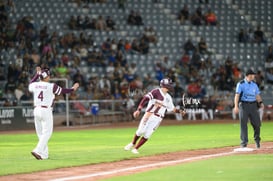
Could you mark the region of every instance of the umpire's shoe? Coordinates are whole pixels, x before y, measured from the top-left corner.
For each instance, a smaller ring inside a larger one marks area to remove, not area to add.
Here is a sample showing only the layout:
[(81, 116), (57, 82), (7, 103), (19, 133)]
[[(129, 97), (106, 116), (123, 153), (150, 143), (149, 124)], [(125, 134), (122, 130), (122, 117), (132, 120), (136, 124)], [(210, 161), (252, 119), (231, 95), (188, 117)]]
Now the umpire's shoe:
[(260, 142), (256, 142), (256, 148), (259, 149), (260, 147)]

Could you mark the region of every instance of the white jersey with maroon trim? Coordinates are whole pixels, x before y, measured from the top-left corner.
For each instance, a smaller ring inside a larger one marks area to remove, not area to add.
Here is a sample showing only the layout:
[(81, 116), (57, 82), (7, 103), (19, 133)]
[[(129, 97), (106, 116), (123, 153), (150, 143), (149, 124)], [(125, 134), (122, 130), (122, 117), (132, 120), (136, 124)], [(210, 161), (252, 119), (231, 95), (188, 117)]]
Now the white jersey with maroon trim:
[(29, 91), (33, 93), (34, 105), (35, 106), (44, 106), (51, 107), (53, 104), (55, 98), (55, 94), (60, 95), (62, 90), (62, 88), (54, 83), (52, 83), (40, 81), (41, 82), (34, 82), (30, 84), (29, 85)]
[(175, 107), (173, 103), (172, 98), (169, 93), (164, 94), (161, 90), (160, 88), (156, 88), (158, 89), (154, 89), (145, 95), (145, 96), (149, 98), (149, 101), (146, 110), (146, 112), (150, 112), (158, 115), (162, 117), (164, 117), (166, 112), (172, 111)]

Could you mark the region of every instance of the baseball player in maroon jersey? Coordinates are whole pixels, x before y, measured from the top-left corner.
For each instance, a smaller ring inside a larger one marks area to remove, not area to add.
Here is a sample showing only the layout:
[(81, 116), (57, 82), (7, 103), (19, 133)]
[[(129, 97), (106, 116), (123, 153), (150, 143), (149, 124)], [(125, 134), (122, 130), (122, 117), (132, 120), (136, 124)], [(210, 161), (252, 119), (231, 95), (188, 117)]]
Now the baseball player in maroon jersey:
[[(55, 99), (55, 95), (66, 94), (70, 93), (77, 90), (80, 84), (75, 83), (72, 88), (63, 88), (54, 83), (50, 83), (50, 73), (49, 69), (42, 69), (37, 66), (35, 75), (30, 82), (29, 87), (29, 91), (33, 93), (34, 107), (34, 117), (35, 127), (36, 133), (38, 137), (38, 143), (34, 149), (31, 153), (34, 157), (38, 160), (48, 159), (48, 142), (52, 134), (53, 130), (53, 112), (52, 114), (54, 99)], [(36, 81), (39, 79), (41, 81)]]
[(138, 150), (151, 136), (153, 133), (159, 126), (167, 111), (171, 111), (175, 113), (181, 113), (183, 116), (186, 112), (182, 109), (178, 109), (174, 106), (173, 101), (171, 95), (167, 92), (173, 90), (173, 87), (171, 79), (167, 78), (165, 78), (160, 81), (160, 88), (156, 88), (147, 93), (142, 99), (139, 104), (137, 109), (133, 114), (135, 118), (138, 117), (143, 107), (147, 104), (147, 106), (144, 114), (140, 122), (137, 130), (133, 138), (132, 142), (125, 146), (124, 149), (127, 151), (131, 150), (132, 153), (137, 154), (139, 153)]

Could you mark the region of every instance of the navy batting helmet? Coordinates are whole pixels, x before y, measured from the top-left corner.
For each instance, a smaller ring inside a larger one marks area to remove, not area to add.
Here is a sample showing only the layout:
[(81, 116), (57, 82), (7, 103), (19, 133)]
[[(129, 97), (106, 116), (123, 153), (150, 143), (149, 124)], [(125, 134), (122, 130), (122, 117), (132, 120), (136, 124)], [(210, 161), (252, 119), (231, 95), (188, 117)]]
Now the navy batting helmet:
[(160, 87), (162, 87), (166, 88), (171, 91), (173, 90), (173, 87), (172, 80), (168, 78), (165, 78), (161, 80), (160, 83)]
[(41, 70), (40, 79), (44, 79), (48, 77), (49, 75), (50, 77), (50, 70), (48, 69), (44, 69), (42, 71)]

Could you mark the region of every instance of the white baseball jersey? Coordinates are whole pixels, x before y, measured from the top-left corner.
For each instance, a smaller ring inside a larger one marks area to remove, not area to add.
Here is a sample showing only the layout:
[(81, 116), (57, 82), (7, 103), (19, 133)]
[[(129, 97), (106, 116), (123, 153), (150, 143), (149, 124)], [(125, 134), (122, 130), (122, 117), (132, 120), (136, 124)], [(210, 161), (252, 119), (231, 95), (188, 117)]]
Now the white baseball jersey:
[(34, 82), (30, 84), (29, 85), (29, 91), (33, 93), (34, 105), (35, 107), (40, 106), (52, 107), (55, 98), (55, 94), (59, 95), (61, 94), (62, 88), (54, 83), (52, 83), (40, 81), (41, 82)]
[(153, 113), (159, 115), (160, 117), (164, 117), (166, 112), (168, 111), (172, 111), (175, 107), (173, 103), (172, 98), (168, 93), (164, 94), (160, 88), (156, 88), (158, 89), (154, 89), (147, 94), (145, 96), (149, 98), (149, 101), (147, 106), (146, 111), (147, 112)]

